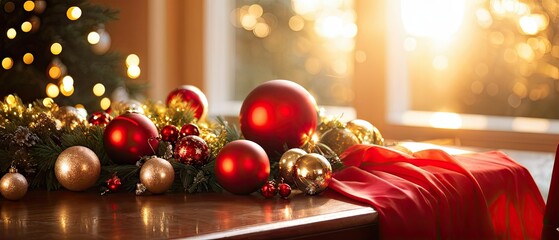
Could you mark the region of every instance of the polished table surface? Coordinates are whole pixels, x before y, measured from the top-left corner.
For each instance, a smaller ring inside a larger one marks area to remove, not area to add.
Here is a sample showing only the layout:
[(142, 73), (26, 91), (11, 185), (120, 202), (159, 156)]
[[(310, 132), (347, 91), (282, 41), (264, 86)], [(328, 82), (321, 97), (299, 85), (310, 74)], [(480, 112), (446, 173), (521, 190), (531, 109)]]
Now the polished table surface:
[(376, 234), (377, 214), (372, 208), (346, 198), (333, 191), (328, 190), (317, 196), (307, 196), (298, 191), (294, 191), (288, 200), (277, 198), (265, 199), (260, 194), (244, 195), (234, 195), (226, 193), (201, 193), (195, 194), (171, 193), (160, 195), (147, 195), (137, 196), (133, 193), (114, 193), (103, 196), (94, 191), (83, 192), (55, 191), (51, 192), (34, 190), (28, 192), (24, 198), (18, 201), (10, 201), (0, 197), (0, 239), (131, 239), (196, 238), (202, 239), (219, 238), (295, 238), (305, 236), (324, 239), (321, 235), (332, 236), (351, 236), (351, 231), (345, 232), (349, 229), (354, 229), (357, 237), (370, 237)]

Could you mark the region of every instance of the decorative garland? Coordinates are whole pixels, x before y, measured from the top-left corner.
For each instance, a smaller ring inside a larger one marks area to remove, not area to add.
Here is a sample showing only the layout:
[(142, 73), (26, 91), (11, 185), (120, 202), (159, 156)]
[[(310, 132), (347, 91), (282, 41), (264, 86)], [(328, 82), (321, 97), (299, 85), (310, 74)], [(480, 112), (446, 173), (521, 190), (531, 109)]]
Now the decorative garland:
[[(163, 191), (183, 192), (192, 193), (199, 192), (222, 191), (224, 186), (218, 181), (216, 174), (216, 159), (226, 144), (243, 139), (243, 135), (237, 126), (219, 118), (215, 121), (199, 121), (195, 114), (198, 107), (207, 107), (191, 101), (180, 101), (180, 97), (168, 99), (168, 104), (150, 102), (140, 103), (133, 101), (116, 104), (108, 113), (97, 112), (90, 115), (88, 120), (85, 111), (69, 107), (61, 107), (51, 101), (36, 101), (26, 106), (16, 95), (8, 95), (0, 105), (0, 168), (1, 172), (20, 173), (29, 181), (29, 188), (37, 189), (57, 190), (64, 186), (64, 178), (57, 175), (57, 162), (71, 147), (80, 146), (89, 149), (98, 157), (100, 165), (100, 174), (96, 176), (95, 186), (100, 186), (101, 195), (120, 189), (141, 194), (147, 189), (142, 182), (142, 166), (153, 158), (162, 159), (171, 164), (173, 176), (168, 179), (170, 186)], [(283, 182), (286, 170), (291, 175), (292, 166), (299, 157), (308, 152), (327, 160), (328, 168), (334, 171), (344, 166), (337, 156), (346, 148), (357, 143), (368, 143), (383, 144), (382, 137), (376, 128), (364, 127), (363, 122), (343, 123), (337, 118), (321, 116), (314, 131), (322, 138), (309, 141), (300, 147), (303, 153), (288, 151), (269, 155), (269, 174), (267, 180), (281, 181), (278, 186), (275, 182), (255, 183), (264, 196), (273, 196), (279, 188), (281, 197), (288, 197), (291, 190), (289, 185)], [(147, 117), (157, 128), (157, 146), (150, 146), (152, 154), (147, 154), (134, 164), (123, 164), (115, 162), (109, 157), (105, 132), (112, 120), (127, 114), (138, 114)], [(189, 161), (200, 156), (188, 156), (187, 162), (176, 152), (181, 146), (178, 140), (178, 128), (173, 126), (185, 126), (193, 126), (208, 149), (207, 161), (196, 164)], [(328, 185), (326, 181), (324, 186), (312, 183), (304, 189), (309, 194), (316, 194)], [(281, 168), (285, 161), (291, 161), (288, 170)], [(327, 132), (334, 132), (334, 138), (327, 140)], [(323, 181), (323, 176), (318, 176), (317, 181)], [(291, 148), (284, 144), (284, 150)], [(250, 188), (246, 193), (254, 192)], [(225, 188), (229, 191), (234, 192), (231, 188)], [(288, 181), (292, 187), (294, 182)], [(155, 165), (160, 168), (165, 166)]]

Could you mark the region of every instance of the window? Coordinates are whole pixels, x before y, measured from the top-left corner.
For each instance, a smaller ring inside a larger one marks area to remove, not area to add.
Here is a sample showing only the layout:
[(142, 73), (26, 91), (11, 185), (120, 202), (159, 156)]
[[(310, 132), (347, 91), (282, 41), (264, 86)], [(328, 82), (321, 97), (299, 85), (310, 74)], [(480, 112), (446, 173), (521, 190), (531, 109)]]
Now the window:
[(387, 9), (388, 74), (389, 104), (389, 120), (394, 123), (415, 126), (427, 126), (439, 128), (489, 130), (546, 133), (559, 133), (559, 91), (558, 48), (554, 33), (555, 24), (549, 22), (557, 17), (554, 9), (559, 5), (554, 2), (526, 2), (511, 0), (472, 1), (460, 0), (447, 1), (443, 0), (401, 0), (388, 2)]
[(353, 99), (352, 85), (355, 43), (354, 38), (357, 33), (353, 0), (321, 1), (293, 0), (271, 1), (245, 0), (227, 1), (206, 0), (206, 75), (211, 115), (238, 115), (242, 101), (253, 88), (266, 81), (276, 79), (285, 79), (293, 81), (305, 87), (315, 98), (318, 104), (325, 107), (328, 114), (340, 116), (346, 119), (351, 119), (355, 117), (354, 111), (351, 107)]

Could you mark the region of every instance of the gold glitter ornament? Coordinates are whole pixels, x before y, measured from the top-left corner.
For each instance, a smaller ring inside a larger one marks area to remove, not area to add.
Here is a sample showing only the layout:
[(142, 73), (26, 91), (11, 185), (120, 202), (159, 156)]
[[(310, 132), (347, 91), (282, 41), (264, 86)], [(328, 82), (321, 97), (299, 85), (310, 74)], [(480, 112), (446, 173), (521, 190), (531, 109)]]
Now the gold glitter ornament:
[(83, 191), (93, 186), (100, 176), (101, 165), (99, 159), (95, 153), (87, 147), (79, 146), (72, 146), (63, 151), (56, 160), (54, 169), (56, 178), (64, 188), (73, 191)]
[(174, 170), (172, 166), (167, 160), (160, 158), (156, 157), (152, 157), (145, 162), (142, 166), (140, 172), (140, 180), (147, 190), (155, 194), (160, 194), (166, 192), (171, 186), (174, 180), (175, 174)]
[(384, 145), (384, 140), (379, 130), (373, 125), (369, 122), (365, 120), (359, 119), (355, 119), (346, 123), (345, 128), (356, 136), (362, 144), (369, 144)]
[(354, 145), (359, 144), (359, 139), (351, 132), (345, 129), (341, 128), (333, 128), (324, 133), (321, 138), (319, 142), (327, 145), (331, 149), (339, 156), (348, 148)]
[(5, 174), (0, 180), (0, 192), (3, 197), (9, 200), (16, 200), (20, 199), (25, 196), (28, 189), (28, 183), (26, 179), (22, 174), (18, 173), (16, 167), (11, 167), (8, 173)]
[(298, 158), (302, 156), (307, 154), (307, 152), (301, 149), (297, 148), (292, 148), (285, 152), (281, 157), (279, 161), (279, 177), (283, 178), (284, 182), (289, 184), (293, 184), (294, 183), (293, 176), (293, 167), (295, 164)]
[(329, 184), (331, 180), (332, 174), (332, 168), (329, 162), (321, 155), (314, 153), (310, 153), (298, 158), (293, 168), (294, 176), (294, 181), (298, 189), (309, 195), (314, 195), (318, 194), (326, 189)]

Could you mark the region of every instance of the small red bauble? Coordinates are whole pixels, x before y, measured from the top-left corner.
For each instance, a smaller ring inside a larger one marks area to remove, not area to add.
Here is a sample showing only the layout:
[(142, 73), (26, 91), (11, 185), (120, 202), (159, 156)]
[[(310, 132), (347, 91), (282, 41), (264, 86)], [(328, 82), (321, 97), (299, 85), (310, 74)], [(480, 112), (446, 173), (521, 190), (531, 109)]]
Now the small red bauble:
[(156, 149), (158, 145), (158, 132), (156, 127), (152, 121), (144, 115), (136, 113), (126, 113), (117, 117), (108, 123), (104, 131), (103, 138), (103, 143), (107, 154), (115, 163), (124, 164), (135, 164), (141, 157), (154, 154), (154, 149)]
[(268, 154), (283, 154), (285, 145), (289, 149), (302, 147), (310, 138), (313, 134), (316, 128), (318, 120), (317, 113), (317, 106), (314, 98), (301, 86), (293, 82), (285, 80), (273, 80), (264, 83), (252, 90), (243, 102), (240, 112), (240, 127), (243, 134), (246, 139), (256, 142), (264, 148)]
[(218, 154), (215, 160), (215, 173), (217, 181), (225, 190), (235, 194), (249, 194), (259, 189), (266, 181), (270, 174), (270, 164), (267, 154), (261, 146), (249, 140), (235, 140), (225, 145)]
[(194, 116), (198, 119), (203, 119), (207, 115), (208, 107), (208, 102), (206, 97), (204, 93), (198, 88), (194, 86), (190, 85), (184, 85), (170, 92), (166, 100), (166, 104), (170, 105), (173, 100), (178, 100), (190, 104), (194, 111)]
[(101, 111), (96, 111), (98, 112), (94, 112), (89, 118), (88, 121), (90, 124), (98, 126), (103, 125), (103, 126), (108, 124), (112, 119), (112, 118), (109, 113)]
[(277, 192), (275, 185), (276, 184), (272, 181), (267, 181), (261, 188), (261, 194), (266, 198), (271, 198), (275, 196)]
[(184, 164), (196, 166), (201, 166), (206, 164), (209, 160), (210, 154), (210, 150), (206, 142), (200, 137), (193, 135), (189, 135), (179, 139), (175, 144), (174, 155), (177, 160)]
[(197, 125), (190, 123), (183, 125), (180, 130), (180, 135), (181, 137), (189, 135), (194, 135), (198, 136), (200, 135), (200, 131)]
[(161, 139), (164, 141), (170, 142), (174, 142), (178, 139), (179, 135), (179, 130), (176, 126), (172, 125), (166, 125), (168, 126), (164, 126), (161, 130)]
[(278, 186), (278, 192), (280, 196), (284, 199), (288, 198), (291, 193), (292, 190), (289, 184), (285, 183), (280, 183)]
[(116, 191), (120, 188), (121, 184), (121, 182), (120, 177), (119, 179), (117, 175), (114, 176), (107, 180), (107, 187), (111, 192), (115, 192)]

